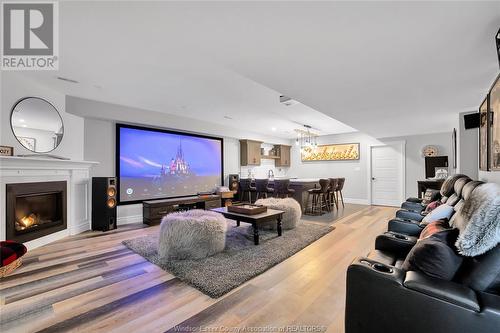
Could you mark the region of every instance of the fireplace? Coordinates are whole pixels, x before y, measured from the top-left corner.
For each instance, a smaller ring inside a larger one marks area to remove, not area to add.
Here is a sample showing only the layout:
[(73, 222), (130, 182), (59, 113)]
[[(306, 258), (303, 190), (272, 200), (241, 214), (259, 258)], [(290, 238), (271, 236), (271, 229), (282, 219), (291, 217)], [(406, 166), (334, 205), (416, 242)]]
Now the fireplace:
[(25, 242), (63, 230), (67, 229), (67, 186), (66, 181), (58, 181), (54, 182), (47, 182), (25, 183), (7, 184), (6, 209), (6, 239), (21, 242)]

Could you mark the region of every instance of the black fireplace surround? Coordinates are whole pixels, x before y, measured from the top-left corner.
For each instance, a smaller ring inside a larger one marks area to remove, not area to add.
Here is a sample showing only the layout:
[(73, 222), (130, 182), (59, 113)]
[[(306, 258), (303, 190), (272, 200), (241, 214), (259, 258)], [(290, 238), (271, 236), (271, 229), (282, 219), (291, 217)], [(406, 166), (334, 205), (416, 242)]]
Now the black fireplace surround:
[(7, 184), (6, 193), (6, 239), (18, 242), (26, 242), (32, 240), (63, 230), (67, 228), (67, 181), (56, 181), (54, 182), (20, 183), (12, 184)]

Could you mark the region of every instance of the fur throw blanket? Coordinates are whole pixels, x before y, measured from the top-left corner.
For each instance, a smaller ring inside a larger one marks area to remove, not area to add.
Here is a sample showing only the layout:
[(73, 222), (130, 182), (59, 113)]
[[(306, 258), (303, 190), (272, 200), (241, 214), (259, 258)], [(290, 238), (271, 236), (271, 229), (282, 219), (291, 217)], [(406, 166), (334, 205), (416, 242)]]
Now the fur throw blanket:
[(471, 257), (483, 254), (496, 246), (500, 241), (500, 185), (493, 183), (488, 183), (479, 186), (473, 190), (470, 197), (465, 202), (454, 222), (454, 226), (459, 229), (460, 233), (458, 238), (455, 244), (460, 254)]

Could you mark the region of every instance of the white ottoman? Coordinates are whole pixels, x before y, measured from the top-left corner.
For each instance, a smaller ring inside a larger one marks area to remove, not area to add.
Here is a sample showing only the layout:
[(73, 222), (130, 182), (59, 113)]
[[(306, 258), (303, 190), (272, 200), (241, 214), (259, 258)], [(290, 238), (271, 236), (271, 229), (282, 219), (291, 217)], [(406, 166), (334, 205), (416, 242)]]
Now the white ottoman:
[(227, 225), (226, 220), (221, 214), (209, 211), (195, 209), (183, 212), (173, 213), (166, 215), (162, 220), (160, 230), (158, 249), (159, 256), (163, 259), (201, 259), (215, 254), (224, 250), (225, 244)]
[[(254, 203), (258, 205), (263, 205), (269, 208), (284, 211), (282, 222), (282, 227), (284, 230), (291, 229), (295, 228), (297, 224), (300, 220), (302, 215), (302, 210), (299, 203), (295, 199), (291, 198), (272, 198), (259, 199)], [(269, 229), (276, 230), (277, 228), (276, 222), (265, 226), (265, 229)]]

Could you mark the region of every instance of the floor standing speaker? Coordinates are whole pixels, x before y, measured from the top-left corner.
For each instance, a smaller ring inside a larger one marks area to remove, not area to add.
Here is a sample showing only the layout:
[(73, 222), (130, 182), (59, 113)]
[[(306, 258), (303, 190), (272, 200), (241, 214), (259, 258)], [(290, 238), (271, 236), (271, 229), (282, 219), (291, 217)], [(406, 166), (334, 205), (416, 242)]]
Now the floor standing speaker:
[(229, 177), (229, 190), (237, 192), (239, 187), (239, 175), (237, 174), (230, 174)]
[(116, 222), (117, 218), (117, 197), (116, 178), (112, 177), (92, 177), (92, 230), (108, 231), (109, 230), (116, 229), (117, 225)]

